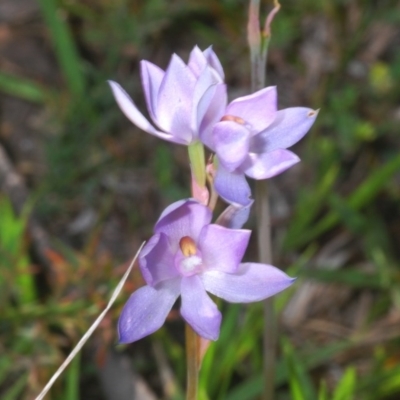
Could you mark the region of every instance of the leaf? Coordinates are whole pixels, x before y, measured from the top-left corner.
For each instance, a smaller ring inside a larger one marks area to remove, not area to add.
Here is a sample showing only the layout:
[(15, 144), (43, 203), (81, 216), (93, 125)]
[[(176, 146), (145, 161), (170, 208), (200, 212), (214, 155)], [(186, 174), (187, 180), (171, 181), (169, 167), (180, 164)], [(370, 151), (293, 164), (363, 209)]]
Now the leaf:
[(2, 394), (2, 400), (14, 400), (20, 396), (26, 386), (27, 378), (27, 374), (25, 374), (19, 378), (6, 392)]
[(0, 72), (0, 91), (1, 91), (15, 97), (35, 103), (44, 103), (48, 99), (52, 97), (52, 93), (47, 89), (41, 85), (34, 82), (28, 79), (17, 76), (3, 72)]
[(284, 354), (284, 359), (287, 365), (288, 373), (289, 384), (292, 394), (293, 400), (302, 400), (306, 399), (309, 400), (316, 399), (316, 396), (314, 388), (310, 378), (307, 372), (307, 369), (304, 363), (299, 360), (301, 360), (296, 353), (290, 342), (285, 338), (282, 339)]
[[(384, 165), (374, 170), (369, 176), (347, 199), (347, 205), (355, 210), (359, 210), (373, 200), (384, 186), (386, 185), (393, 174), (400, 170), (400, 154), (394, 157)], [(314, 239), (336, 225), (340, 220), (340, 215), (336, 210), (332, 210), (329, 214), (307, 230), (303, 231), (301, 235), (287, 237), (285, 244), (284, 243), (285, 248), (292, 248), (301, 246)]]
[(39, 0), (40, 5), (44, 19), (50, 31), (52, 40), (53, 40), (57, 57), (61, 68), (63, 72), (70, 91), (75, 97), (80, 98), (84, 95), (85, 87), (85, 79), (81, 69), (81, 63), (79, 57), (78, 52), (76, 47), (66, 19), (61, 9), (57, 7), (59, 1), (55, 0)]
[(355, 368), (350, 366), (346, 370), (334, 391), (333, 396), (333, 400), (352, 400), (354, 394), (356, 383), (356, 372)]

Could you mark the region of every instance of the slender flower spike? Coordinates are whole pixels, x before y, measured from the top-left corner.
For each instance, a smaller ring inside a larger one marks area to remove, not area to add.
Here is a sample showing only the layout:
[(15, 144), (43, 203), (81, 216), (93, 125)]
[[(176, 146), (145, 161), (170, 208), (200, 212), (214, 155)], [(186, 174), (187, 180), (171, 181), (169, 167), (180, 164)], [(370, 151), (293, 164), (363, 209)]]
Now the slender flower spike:
[(298, 107), (277, 110), (277, 94), (276, 87), (267, 87), (253, 94), (239, 98), (231, 102), (227, 107), (224, 115), (209, 135), (204, 135), (203, 140), (217, 154), (218, 164), (214, 183), (216, 190), (221, 197), (230, 203), (244, 206), (248, 206), (251, 202), (251, 191), (244, 175), (257, 180), (270, 178), (281, 173), (300, 161), (299, 157), (287, 149), (300, 140), (309, 131), (317, 116), (318, 112), (308, 108)]
[(162, 214), (155, 227), (155, 233), (144, 247), (138, 259), (142, 274), (147, 284), (133, 293), (123, 308), (119, 321), (119, 335), (121, 343), (129, 343), (140, 339), (152, 333), (161, 327), (177, 298), (181, 295), (181, 315), (202, 338), (216, 340), (220, 333), (221, 315), (214, 303), (206, 292), (207, 291), (230, 302), (252, 302), (262, 300), (283, 290), (292, 284), (293, 280), (283, 272), (272, 266), (253, 263), (240, 263), (249, 241), (250, 231), (241, 229), (229, 229), (220, 225), (210, 224), (212, 216), (210, 209), (192, 199), (177, 202), (169, 206)]
[(224, 77), (222, 66), (211, 47), (202, 52), (197, 46), (192, 51), (187, 65), (175, 53), (172, 57), (166, 71), (147, 61), (141, 61), (141, 78), (148, 111), (154, 125), (152, 125), (138, 109), (130, 97), (116, 82), (110, 81), (110, 85), (115, 98), (120, 108), (129, 120), (144, 131), (168, 141), (186, 145), (193, 143), (198, 140), (203, 133), (208, 135), (215, 123), (219, 121), (223, 114), (227, 103), (226, 85), (223, 83)]

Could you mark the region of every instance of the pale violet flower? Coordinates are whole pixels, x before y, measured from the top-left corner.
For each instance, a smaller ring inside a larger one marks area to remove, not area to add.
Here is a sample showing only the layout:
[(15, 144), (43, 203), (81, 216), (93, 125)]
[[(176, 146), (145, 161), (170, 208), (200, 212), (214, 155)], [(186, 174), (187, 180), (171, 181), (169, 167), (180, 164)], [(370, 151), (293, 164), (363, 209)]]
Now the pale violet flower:
[(216, 55), (211, 47), (202, 52), (196, 45), (190, 54), (188, 64), (184, 63), (176, 54), (172, 56), (166, 71), (147, 61), (141, 61), (141, 78), (148, 111), (154, 125), (141, 113), (127, 93), (126, 93), (117, 82), (109, 81), (114, 96), (120, 108), (129, 120), (141, 129), (153, 135), (171, 142), (188, 145), (200, 139), (203, 134), (208, 135), (215, 123), (221, 119), (227, 103), (226, 87), (223, 82), (224, 76), (222, 67)]
[(203, 142), (217, 154), (218, 165), (214, 183), (216, 190), (221, 197), (230, 203), (247, 206), (251, 203), (251, 192), (245, 176), (258, 180), (269, 178), (279, 174), (300, 161), (299, 157), (287, 149), (300, 140), (309, 131), (317, 116), (318, 112), (308, 108), (296, 107), (277, 110), (277, 92), (276, 87), (267, 87), (253, 94), (238, 98), (228, 105), (220, 122), (216, 123), (212, 131), (207, 131), (202, 138)]
[[(220, 334), (221, 314), (207, 292), (234, 303), (246, 303), (262, 300), (279, 292), (291, 285), (294, 280), (273, 266), (254, 263), (240, 263), (247, 247), (251, 231), (240, 229), (231, 229), (211, 223), (212, 214), (209, 208), (191, 199), (176, 202), (168, 207), (162, 214), (155, 226), (155, 232), (139, 255), (139, 263), (142, 274), (147, 284), (133, 293), (123, 308), (119, 321), (119, 335), (121, 343), (129, 343), (140, 339), (152, 333), (161, 327), (177, 298), (181, 296), (181, 314), (186, 321), (202, 338), (216, 340)], [(240, 215), (234, 225), (238, 225), (238, 221), (243, 219)], [(237, 212), (228, 212), (236, 218)], [(229, 217), (225, 214), (225, 222)]]

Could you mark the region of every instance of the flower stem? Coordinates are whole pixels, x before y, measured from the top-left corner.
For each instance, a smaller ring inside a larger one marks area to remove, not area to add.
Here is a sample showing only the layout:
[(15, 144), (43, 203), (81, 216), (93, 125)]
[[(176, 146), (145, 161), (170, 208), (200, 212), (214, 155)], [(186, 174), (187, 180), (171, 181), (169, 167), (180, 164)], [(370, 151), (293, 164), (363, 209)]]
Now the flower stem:
[[(263, 400), (273, 400), (274, 396), (275, 382), (276, 355), (277, 333), (277, 327), (274, 307), (273, 296), (264, 300), (264, 320), (263, 343), (263, 357), (264, 379)], [(272, 264), (272, 255), (270, 217), (270, 212), (267, 180), (256, 181), (256, 206), (258, 241), (258, 250), (259, 262), (267, 264)]]
[[(250, 51), (252, 92), (262, 89), (265, 85), (265, 77), (267, 54), (271, 33), (270, 26), (275, 15), (279, 11), (280, 5), (278, 1), (274, 0), (274, 8), (267, 17), (262, 31), (260, 27), (260, 19), (259, 14), (260, 4), (260, 0), (250, 0), (249, 7), (248, 34), (248, 40)], [(264, 383), (263, 400), (273, 400), (275, 387), (275, 370), (276, 358), (275, 354), (277, 337), (276, 333), (277, 327), (274, 313), (273, 298), (267, 298), (264, 303), (264, 332), (263, 336), (264, 348), (263, 354), (264, 366)], [(256, 181), (256, 193), (255, 197), (257, 222), (258, 250), (258, 254), (260, 263), (271, 264), (272, 260), (270, 216), (267, 179), (260, 181)]]
[(197, 400), (198, 385), (199, 379), (200, 358), (199, 345), (199, 337), (195, 331), (186, 323), (185, 327), (186, 345), (187, 374), (187, 381), (186, 400)]
[(205, 158), (204, 145), (199, 141), (195, 141), (197, 142), (191, 143), (188, 147), (188, 151), (191, 168), (192, 173), (199, 187), (201, 188), (205, 187), (206, 183), (206, 175)]
[[(191, 327), (187, 322), (185, 325), (186, 349), (187, 375), (187, 381), (186, 400), (197, 400), (199, 380), (199, 375), (202, 359), (209, 345), (209, 341), (201, 338)], [(192, 197), (203, 204), (207, 204), (209, 195), (206, 185), (206, 171), (204, 145), (200, 142), (194, 142), (188, 146), (188, 151), (190, 163), (192, 179), (191, 184), (191, 189)]]

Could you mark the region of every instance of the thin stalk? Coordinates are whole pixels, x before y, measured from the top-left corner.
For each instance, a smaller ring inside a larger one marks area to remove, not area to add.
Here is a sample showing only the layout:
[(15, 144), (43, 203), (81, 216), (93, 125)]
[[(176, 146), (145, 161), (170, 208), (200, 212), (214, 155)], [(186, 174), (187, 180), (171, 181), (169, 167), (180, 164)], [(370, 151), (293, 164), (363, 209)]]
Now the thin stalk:
[[(208, 341), (200, 337), (191, 327), (187, 322), (185, 325), (186, 351), (187, 373), (187, 379), (186, 400), (197, 400), (199, 381), (199, 373), (203, 356), (208, 346)], [(192, 197), (201, 203), (207, 205), (209, 198), (209, 194), (206, 185), (206, 168), (204, 147), (201, 142), (197, 141), (188, 146), (188, 153), (191, 171), (191, 189)]]
[[(274, 16), (280, 8), (279, 2), (274, 0), (274, 8), (267, 17), (263, 30), (260, 27), (260, 19), (259, 14), (260, 4), (260, 0), (250, 0), (249, 9), (248, 32), (248, 41), (250, 49), (251, 73), (252, 92), (262, 89), (265, 85), (266, 65), (268, 47), (271, 35), (270, 28), (271, 23)], [(274, 311), (273, 298), (265, 299), (264, 306), (264, 324), (263, 343), (264, 347), (263, 356), (264, 380), (263, 400), (274, 400), (275, 382), (277, 331), (276, 319)], [(267, 180), (256, 181), (255, 201), (256, 205), (257, 235), (258, 239), (258, 255), (260, 263), (272, 264), (271, 226), (270, 221), (270, 211), (268, 193), (268, 185)]]
[[(263, 357), (264, 379), (263, 400), (274, 400), (275, 382), (276, 358), (277, 334), (277, 327), (273, 296), (264, 300), (264, 319), (263, 342)], [(271, 228), (270, 225), (270, 212), (268, 190), (267, 180), (256, 181), (256, 191), (255, 189), (258, 242), (258, 256), (261, 263), (272, 264)]]
[[(206, 181), (205, 153), (203, 144), (199, 141), (195, 141), (197, 142), (191, 143), (188, 147), (188, 153), (192, 174), (198, 185), (201, 188), (205, 187)], [(192, 188), (192, 196), (194, 193), (193, 186)]]
[(187, 379), (186, 400), (197, 400), (198, 387), (199, 381), (199, 368), (200, 362), (199, 341), (199, 337), (195, 331), (186, 322), (185, 326), (186, 348), (187, 374)]

